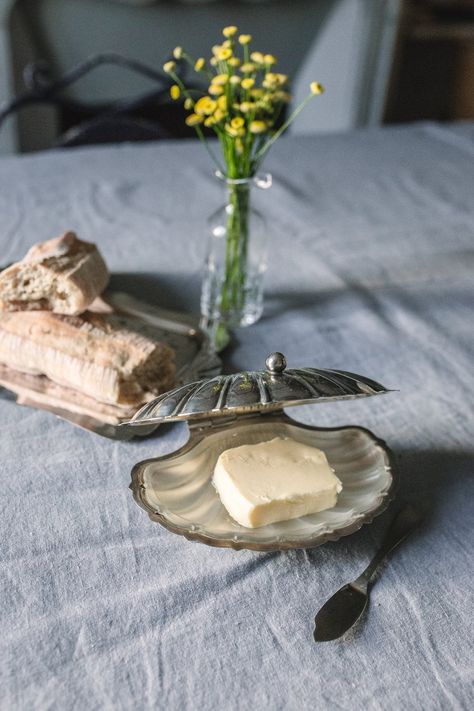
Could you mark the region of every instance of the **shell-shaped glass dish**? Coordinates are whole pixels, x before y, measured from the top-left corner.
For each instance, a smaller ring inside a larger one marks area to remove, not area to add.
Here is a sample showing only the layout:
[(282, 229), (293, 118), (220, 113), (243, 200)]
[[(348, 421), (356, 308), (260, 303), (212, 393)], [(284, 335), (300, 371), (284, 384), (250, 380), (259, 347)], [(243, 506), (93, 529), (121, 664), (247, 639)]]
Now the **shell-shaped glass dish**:
[[(314, 547), (352, 533), (384, 511), (393, 496), (395, 485), (395, 475), (390, 453), (384, 442), (367, 430), (356, 426), (329, 429), (315, 428), (295, 422), (282, 412), (240, 417), (235, 422), (203, 426), (191, 425), (191, 436), (186, 445), (173, 454), (140, 462), (133, 468), (131, 488), (136, 500), (148, 513), (151, 519), (159, 523), (172, 532), (212, 546), (267, 551)], [(224, 450), (244, 444), (254, 444), (270, 440), (275, 437), (290, 437), (297, 441), (322, 449), (343, 486), (335, 507), (318, 513), (253, 529), (243, 527), (231, 518), (222, 504), (212, 484), (212, 476), (217, 459)]]

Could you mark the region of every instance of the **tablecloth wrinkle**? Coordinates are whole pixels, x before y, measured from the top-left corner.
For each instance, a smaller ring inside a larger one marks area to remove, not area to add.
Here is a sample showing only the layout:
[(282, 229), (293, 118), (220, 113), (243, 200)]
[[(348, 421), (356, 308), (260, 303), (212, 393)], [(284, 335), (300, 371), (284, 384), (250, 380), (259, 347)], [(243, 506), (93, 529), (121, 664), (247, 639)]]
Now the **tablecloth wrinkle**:
[[(372, 430), (392, 448), (400, 481), (397, 501), (411, 500), (425, 511), (425, 525), (398, 550), (377, 580), (365, 621), (342, 641), (317, 645), (312, 641), (313, 615), (331, 594), (362, 571), (380, 545), (394, 508), (352, 536), (310, 551), (267, 554), (209, 548), (172, 534), (150, 520), (129, 492), (130, 470), (137, 461), (178, 450), (189, 437), (185, 423), (160, 428), (154, 437), (117, 443), (78, 429), (48, 413), (17, 406), (11, 399), (0, 398), (0, 621), (0, 709), (72, 711), (166, 709), (172, 711), (303, 711), (466, 711), (474, 706), (473, 432), (474, 428), (473, 320), (474, 302), (474, 124), (426, 123), (323, 136), (285, 138), (272, 148), (264, 169), (273, 174), (274, 186), (265, 193), (270, 239), (264, 316), (258, 324), (238, 331), (224, 355), (224, 372), (262, 368), (268, 352), (284, 351), (290, 366), (317, 366), (361, 372), (396, 391), (376, 398), (287, 409), (296, 420), (324, 427), (357, 424)], [(3, 264), (20, 258), (33, 243), (71, 229), (98, 245), (112, 271), (112, 288), (169, 308), (198, 312), (201, 272), (206, 250), (208, 216), (223, 203), (223, 193), (206, 153), (195, 141), (80, 148), (0, 159), (0, 246)]]

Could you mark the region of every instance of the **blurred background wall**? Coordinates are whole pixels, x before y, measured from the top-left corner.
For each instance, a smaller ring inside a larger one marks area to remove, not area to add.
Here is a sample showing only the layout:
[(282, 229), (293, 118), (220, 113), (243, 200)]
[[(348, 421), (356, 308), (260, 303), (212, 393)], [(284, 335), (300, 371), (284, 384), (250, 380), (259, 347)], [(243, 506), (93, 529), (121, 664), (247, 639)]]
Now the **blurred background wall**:
[[(474, 45), (474, 0), (0, 0), (0, 101), (6, 101), (23, 89), (23, 69), (30, 62), (42, 59), (47, 61), (56, 78), (94, 53), (114, 51), (160, 69), (175, 45), (184, 45), (191, 54), (208, 56), (210, 48), (219, 38), (223, 25), (237, 24), (243, 31), (253, 33), (256, 47), (279, 56), (279, 68), (293, 78), (292, 91), (295, 102), (305, 95), (309, 82), (316, 79), (328, 87), (323, 101), (313, 102), (292, 127), (293, 132), (308, 133), (345, 130), (360, 126), (421, 119), (449, 120), (474, 117), (473, 97)], [(24, 110), (17, 118), (8, 120), (0, 133), (0, 152), (29, 151), (51, 146), (57, 132), (57, 113), (52, 108)], [(150, 82), (122, 69), (102, 67), (70, 88), (70, 94), (74, 99), (102, 103), (150, 89)]]
[[(244, 31), (253, 33), (256, 47), (279, 56), (279, 68), (293, 77), (293, 94), (296, 102), (306, 94), (309, 82), (317, 78), (328, 88), (324, 100), (306, 111), (295, 125), (294, 131), (313, 132), (346, 129), (379, 119), (383, 102), (376, 91), (384, 87), (389, 66), (383, 55), (390, 56), (399, 3), (395, 0), (218, 0), (211, 2), (195, 0), (1, 0), (2, 12), (3, 55), (9, 60), (2, 63), (0, 94), (3, 100), (22, 89), (22, 69), (29, 62), (39, 58), (46, 59), (57, 76), (92, 54), (107, 50), (115, 51), (160, 68), (174, 45), (184, 45), (191, 54), (208, 56), (211, 46), (219, 40), (222, 26), (235, 23)], [(103, 101), (147, 89), (146, 81), (116, 69), (103, 69), (82, 80), (70, 92), (77, 98)], [(2, 134), (2, 150), (34, 150), (50, 144), (54, 130), (54, 113), (35, 110), (23, 111), (14, 130)]]

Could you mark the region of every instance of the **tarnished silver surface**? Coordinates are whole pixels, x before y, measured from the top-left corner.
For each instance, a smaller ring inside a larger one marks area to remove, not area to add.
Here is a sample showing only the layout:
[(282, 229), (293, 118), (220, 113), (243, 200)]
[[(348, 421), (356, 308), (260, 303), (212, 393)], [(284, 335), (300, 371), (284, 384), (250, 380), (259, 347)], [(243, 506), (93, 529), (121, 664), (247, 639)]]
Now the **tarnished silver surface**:
[[(198, 378), (209, 378), (221, 372), (221, 361), (212, 348), (207, 335), (198, 327), (198, 318), (190, 314), (169, 311), (142, 302), (124, 293), (118, 292), (106, 292), (103, 300), (117, 311), (137, 318), (152, 326), (158, 338), (171, 345), (174, 350), (177, 368), (176, 382), (178, 386)], [(64, 407), (44, 403), (36, 399), (32, 390), (28, 398), (23, 397), (22, 404), (46, 410), (82, 428), (112, 439), (127, 440), (137, 436), (144, 436), (149, 434), (157, 427), (157, 423), (149, 423), (140, 429), (107, 423), (99, 418), (71, 411)], [(0, 397), (9, 399), (17, 397), (4, 387), (0, 387)]]
[[(267, 414), (255, 413), (237, 418), (230, 423), (221, 418), (213, 420), (211, 424), (195, 421), (190, 424), (190, 438), (186, 445), (174, 453), (140, 462), (133, 467), (131, 488), (137, 503), (146, 510), (150, 518), (174, 533), (211, 546), (267, 551), (314, 547), (352, 533), (371, 521), (387, 507), (394, 494), (396, 475), (390, 453), (385, 443), (367, 430), (359, 427), (321, 428), (306, 426), (294, 421), (282, 412), (274, 411)], [(211, 481), (215, 465), (220, 454), (228, 448), (267, 441), (277, 436), (288, 437), (323, 450), (343, 486), (335, 507), (318, 513), (253, 529), (243, 527), (231, 518), (223, 506)]]
[(265, 371), (242, 372), (231, 375), (220, 375), (212, 378), (189, 383), (159, 396), (148, 403), (139, 410), (128, 424), (133, 427), (166, 421), (183, 420), (245, 414), (254, 411), (269, 411), (302, 404), (364, 397), (389, 392), (384, 386), (366, 377), (344, 371), (304, 368), (286, 369), (286, 359), (282, 353), (274, 353), (267, 357)]

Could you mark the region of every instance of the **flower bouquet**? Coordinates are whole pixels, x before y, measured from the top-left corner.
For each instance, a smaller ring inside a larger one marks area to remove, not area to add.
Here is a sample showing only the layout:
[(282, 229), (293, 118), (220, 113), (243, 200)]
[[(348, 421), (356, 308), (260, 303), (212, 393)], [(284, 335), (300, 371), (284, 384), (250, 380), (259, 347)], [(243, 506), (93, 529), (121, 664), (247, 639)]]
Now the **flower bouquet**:
[[(175, 83), (169, 92), (174, 100), (184, 99), (184, 106), (187, 111), (186, 124), (193, 127), (208, 151), (216, 167), (216, 175), (226, 184), (227, 200), (225, 208), (214, 216), (201, 301), (204, 325), (211, 334), (217, 349), (221, 349), (229, 341), (229, 329), (254, 322), (261, 316), (263, 299), (262, 279), (265, 268), (265, 226), (261, 215), (252, 209), (251, 186), (268, 187), (271, 183), (270, 175), (259, 179), (258, 172), (265, 155), (273, 144), (313, 97), (324, 92), (321, 84), (312, 81), (308, 94), (286, 119), (282, 118), (291, 99), (287, 89), (288, 76), (273, 70), (278, 61), (273, 55), (251, 50), (252, 35), (239, 33), (236, 26), (223, 28), (224, 41), (212, 48), (212, 56), (208, 62), (204, 57), (192, 58), (181, 46), (173, 50), (174, 59), (163, 66)], [(188, 88), (177, 72), (177, 62), (188, 62), (208, 84), (206, 92)], [(205, 135), (210, 130), (216, 135), (221, 151), (219, 157)]]

